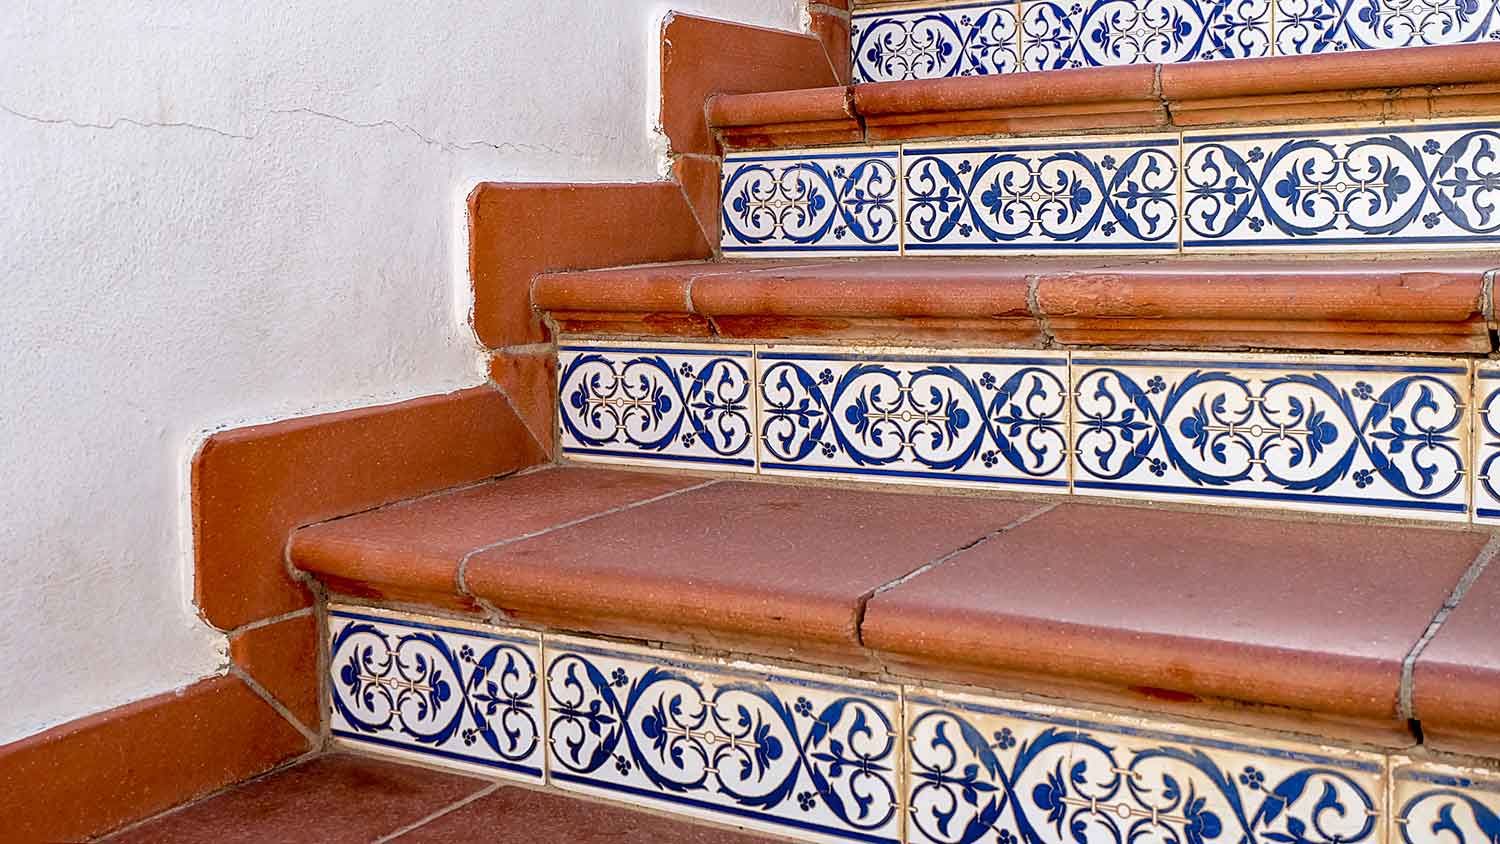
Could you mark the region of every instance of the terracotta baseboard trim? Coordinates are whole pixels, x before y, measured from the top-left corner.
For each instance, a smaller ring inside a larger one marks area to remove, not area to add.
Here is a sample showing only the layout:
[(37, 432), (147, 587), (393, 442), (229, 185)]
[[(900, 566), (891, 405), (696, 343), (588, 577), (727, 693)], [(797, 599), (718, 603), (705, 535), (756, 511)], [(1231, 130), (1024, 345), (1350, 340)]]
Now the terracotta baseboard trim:
[(163, 694), (65, 724), (0, 748), (0, 793), (5, 794), (5, 811), (0, 813), (0, 840), (11, 842), (79, 842), (138, 821), (272, 769), (313, 749), (307, 738), (239, 678), (227, 675), (204, 680), (178, 691)]

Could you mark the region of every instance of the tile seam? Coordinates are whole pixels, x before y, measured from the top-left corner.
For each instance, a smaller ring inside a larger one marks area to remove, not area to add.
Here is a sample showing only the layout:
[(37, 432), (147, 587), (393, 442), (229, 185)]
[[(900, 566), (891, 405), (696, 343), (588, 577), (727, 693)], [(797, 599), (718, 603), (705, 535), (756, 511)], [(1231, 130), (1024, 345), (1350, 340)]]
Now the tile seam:
[(324, 741), (321, 731), (315, 731), (305, 725), (283, 704), (248, 673), (237, 664), (231, 663), (228, 673), (245, 683), (247, 687), (299, 732), (308, 741), (310, 749), (316, 750), (323, 747)]
[(399, 838), (449, 814), (465, 807), (506, 787), (505, 783), (496, 781), (466, 797), (449, 804), (422, 818), (374, 840), (370, 844), (387, 844)]
[(316, 606), (309, 606), (300, 609), (268, 617), (247, 623), (238, 627), (223, 631), (228, 636), (237, 636), (307, 615), (316, 615)]
[(1500, 534), (1491, 534), (1490, 538), (1456, 583), (1453, 589), (1434, 615), (1423, 633), (1413, 645), (1402, 662), (1398, 704), (1398, 714), (1409, 721), (1419, 721), (1414, 705), (1414, 670), (1416, 662), (1440, 631), (1444, 623), (1500, 551)]

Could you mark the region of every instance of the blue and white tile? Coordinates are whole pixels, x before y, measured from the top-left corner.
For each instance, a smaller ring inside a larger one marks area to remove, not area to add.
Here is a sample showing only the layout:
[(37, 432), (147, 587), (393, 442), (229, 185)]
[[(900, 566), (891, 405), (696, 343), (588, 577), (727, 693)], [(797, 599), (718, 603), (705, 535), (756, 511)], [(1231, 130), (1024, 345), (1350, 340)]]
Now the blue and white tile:
[(908, 841), (916, 844), (991, 842), (1043, 844), (1289, 842), (1304, 844), (1384, 844), (1385, 762), (1381, 756), (1334, 748), (1001, 699), (907, 690)]
[(838, 150), (813, 150), (767, 153), (730, 153), (724, 162), (721, 188), (722, 251), (737, 256), (793, 256), (797, 255), (844, 256), (895, 254), (900, 253), (900, 147), (863, 147)]
[(1500, 241), (1500, 120), (1185, 133), (1183, 155), (1183, 243), (1185, 251), (1315, 248), (1333, 250), (1484, 248)]
[(851, 20), (851, 42), (854, 82), (859, 83), (1009, 73), (1018, 70), (1017, 2), (960, 3), (855, 12)]
[(1491, 844), (1500, 839), (1500, 779), (1495, 773), (1435, 764), (1415, 764), (1396, 767), (1393, 774), (1392, 829), (1389, 838), (1391, 844)]
[(559, 346), (559, 392), (561, 448), (572, 460), (639, 464), (677, 463), (703, 469), (747, 472), (755, 469), (752, 347), (567, 342)]
[(1474, 390), (1474, 416), (1473, 433), (1474, 439), (1472, 504), (1475, 523), (1500, 524), (1500, 365), (1493, 362), (1482, 362), (1476, 367)]
[(1021, 67), (1028, 71), (1151, 63), (1170, 63), (1267, 56), (1272, 54), (1272, 0), (1089, 0), (1081, 3), (1070, 0), (1026, 0), (1021, 15)]
[(741, 825), (802, 840), (824, 842), (898, 842), (900, 837), (900, 693), (895, 687), (739, 663), (706, 660), (665, 651), (548, 636), (545, 647), (548, 706), (547, 743), (551, 784), (557, 787), (719, 822)]
[(1500, 4), (1493, 0), (1276, 0), (1277, 54), (1285, 55), (1410, 47), (1500, 40)]
[(416, 616), (366, 607), (332, 605), (328, 611), (331, 732), (337, 741), (365, 750), (483, 774), (539, 782), (544, 780), (544, 724), (540, 636), (525, 631), (488, 628), (447, 619)]
[(903, 163), (905, 252), (909, 254), (991, 254), (999, 252), (1170, 252), (1178, 249), (1178, 183), (1180, 147), (1177, 135), (1034, 139), (968, 144), (950, 142), (905, 146)]
[(1429, 520), (1466, 520), (1468, 508), (1470, 364), (1460, 359), (1213, 355), (1161, 353), (1150, 355), (1074, 352), (1072, 357), (1073, 409), (1073, 483), (1076, 494), (1310, 510)]
[(1069, 409), (1067, 355), (1059, 352), (938, 351), (765, 347), (757, 355), (758, 429), (763, 474), (831, 476), (865, 480), (1013, 488), (1039, 492), (1068, 491)]

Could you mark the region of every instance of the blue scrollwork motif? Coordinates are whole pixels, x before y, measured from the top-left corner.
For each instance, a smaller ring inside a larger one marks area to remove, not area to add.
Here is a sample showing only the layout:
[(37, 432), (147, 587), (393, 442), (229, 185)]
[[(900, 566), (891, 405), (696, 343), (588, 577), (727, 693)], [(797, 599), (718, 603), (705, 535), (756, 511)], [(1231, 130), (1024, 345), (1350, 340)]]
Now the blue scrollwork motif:
[(1160, 62), (1174, 63), (1219, 58), (1238, 58), (1270, 55), (1271, 45), (1270, 0), (1096, 0), (1084, 4), (1047, 0), (1026, 3), (1022, 20), (1023, 44), (1022, 65), (1028, 70)]
[(856, 82), (868, 82), (1006, 73), (1017, 70), (1015, 6), (1008, 3), (974, 8), (947, 10), (938, 9), (870, 16), (855, 16), (852, 27), (854, 67)]
[[(1487, 496), (1490, 503), (1500, 502), (1500, 489), (1496, 485), (1500, 480), (1498, 464), (1500, 460), (1500, 429), (1497, 425), (1500, 415), (1500, 389), (1491, 389), (1482, 396), (1477, 413), (1479, 424), (1476, 435), (1480, 437), (1482, 447), (1476, 473), (1481, 493)], [(1478, 383), (1488, 386), (1494, 383), (1482, 378)]]
[(560, 376), (563, 431), (570, 439), (588, 448), (621, 445), (643, 454), (660, 453), (675, 448), (699, 448), (715, 455), (740, 456), (750, 445), (750, 380), (743, 358), (701, 356), (679, 361), (664, 354), (618, 354), (600, 350), (580, 352), (566, 359)]
[(651, 666), (633, 677), (622, 668), (606, 673), (583, 655), (565, 653), (553, 658), (548, 668), (549, 738), (554, 766), (573, 775), (639, 776), (663, 793), (707, 795), (745, 809), (774, 813), (790, 806), (806, 813), (822, 805), (837, 823), (854, 830), (880, 830), (892, 821), (900, 804), (894, 770), (897, 747), (892, 723), (882, 710), (858, 696), (842, 696), (816, 707), (804, 698), (790, 703), (765, 683), (737, 679), (717, 684), (709, 690), (691, 674), (665, 667)]
[(1049, 727), (1018, 743), (1007, 728), (989, 738), (962, 716), (945, 710), (930, 710), (911, 724), (910, 780), (911, 840), (944, 844), (971, 844), (982, 840), (1021, 844), (1066, 844), (1076, 842), (1191, 844), (1355, 844), (1373, 839), (1378, 813), (1370, 793), (1348, 774), (1334, 767), (1307, 765), (1270, 780), (1265, 770), (1249, 765), (1234, 774), (1201, 749), (1164, 744), (1127, 752), (1088, 730)]
[(1403, 497), (1425, 500), (1440, 498), (1456, 490), (1464, 476), (1461, 430), (1465, 422), (1464, 404), (1457, 390), (1444, 379), (1424, 374), (1401, 377), (1377, 393), (1370, 384), (1359, 381), (1351, 392), (1321, 374), (1288, 373), (1256, 383), (1227, 371), (1195, 370), (1172, 383), (1157, 375), (1143, 383), (1123, 369), (1105, 366), (1087, 370), (1076, 383), (1076, 468), (1094, 479), (1113, 480), (1129, 477), (1144, 465), (1159, 478), (1169, 467), (1197, 486), (1226, 486), (1250, 480), (1267, 482), (1284, 491), (1320, 492), (1347, 478), (1362, 490), (1378, 478)]
[(1277, 0), (1277, 48), (1281, 54), (1298, 54), (1438, 45), (1500, 39), (1500, 6), (1492, 0)]
[(1478, 800), (1465, 790), (1448, 787), (1435, 787), (1423, 790), (1413, 796), (1400, 808), (1398, 816), (1402, 843), (1407, 844), (1428, 844), (1435, 841), (1446, 841), (1455, 844), (1489, 844), (1500, 839), (1500, 817), (1492, 807)]
[(536, 665), (525, 650), (515, 645), (496, 642), (480, 650), (465, 643), (456, 652), (440, 632), (384, 630), (374, 623), (358, 621), (345, 624), (332, 638), (333, 707), (352, 731), (369, 735), (400, 735), (419, 746), (439, 747), (457, 738), (468, 748), (481, 743), (498, 759), (519, 763), (529, 759), (540, 743), (539, 713), (533, 697), (538, 681)]
[(940, 362), (917, 367), (902, 367), (881, 363), (858, 363), (835, 375), (819, 363), (779, 361), (767, 366), (761, 374), (762, 419), (761, 436), (769, 455), (779, 461), (799, 462), (819, 453), (826, 457), (842, 454), (856, 466), (885, 466), (909, 460), (936, 472), (971, 470), (980, 461), (988, 468), (1002, 460), (1016, 471), (1034, 477), (1051, 476), (1064, 465), (1067, 455), (1066, 414), (1068, 389), (1057, 370), (1031, 365), (999, 366), (973, 372)]
[(1174, 149), (1167, 147), (1124, 148), (1115, 152), (1089, 151), (978, 150), (963, 157), (913, 154), (906, 167), (906, 227), (909, 247), (948, 240), (955, 232), (963, 238), (998, 244), (1034, 242), (1077, 243), (1103, 238), (1140, 242), (1172, 241), (1177, 230), (1177, 192), (1178, 168)]
[(844, 157), (819, 157), (793, 161), (731, 160), (722, 195), (722, 211), (726, 245), (795, 247), (833, 244), (854, 247), (889, 244), (896, 231), (899, 184), (893, 158), (848, 156)]

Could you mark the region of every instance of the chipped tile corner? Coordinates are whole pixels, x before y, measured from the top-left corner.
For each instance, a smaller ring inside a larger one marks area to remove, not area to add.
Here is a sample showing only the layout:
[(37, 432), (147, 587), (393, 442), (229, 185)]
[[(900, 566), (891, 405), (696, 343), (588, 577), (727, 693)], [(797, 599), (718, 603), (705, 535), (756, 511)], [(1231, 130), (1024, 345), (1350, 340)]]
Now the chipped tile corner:
[(721, 177), (721, 250), (732, 257), (846, 257), (898, 255), (902, 253), (900, 164), (902, 155), (900, 146), (871, 146), (778, 151), (765, 153), (737, 152), (726, 155)]

